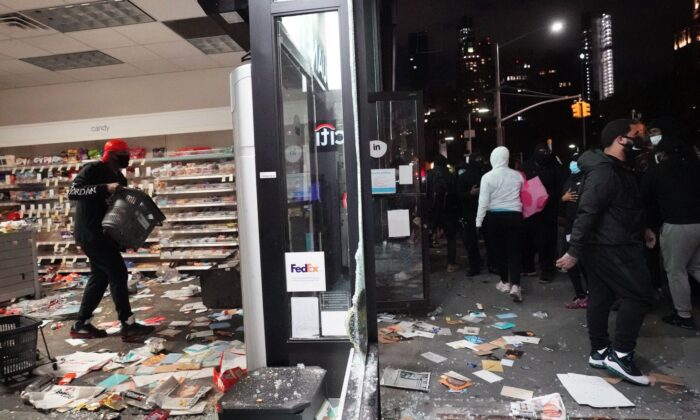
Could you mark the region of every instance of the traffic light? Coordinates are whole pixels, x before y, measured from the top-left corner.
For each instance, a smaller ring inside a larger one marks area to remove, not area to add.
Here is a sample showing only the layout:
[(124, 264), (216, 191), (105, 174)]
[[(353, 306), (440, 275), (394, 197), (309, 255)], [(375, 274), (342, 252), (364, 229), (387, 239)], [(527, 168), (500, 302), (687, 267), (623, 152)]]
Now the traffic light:
[(581, 101), (582, 111), (582, 116), (583, 118), (592, 116), (591, 115), (591, 110), (590, 103), (589, 103), (585, 101)]
[(571, 106), (573, 117), (578, 119), (582, 118), (582, 112), (581, 101), (574, 102), (576, 103), (571, 104)]

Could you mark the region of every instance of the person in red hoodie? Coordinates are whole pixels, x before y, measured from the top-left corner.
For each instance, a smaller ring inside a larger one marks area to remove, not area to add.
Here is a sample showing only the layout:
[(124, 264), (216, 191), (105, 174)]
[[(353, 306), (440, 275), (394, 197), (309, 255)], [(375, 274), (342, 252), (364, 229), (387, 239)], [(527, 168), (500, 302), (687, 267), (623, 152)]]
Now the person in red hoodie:
[(110, 237), (103, 232), (102, 222), (108, 209), (108, 198), (128, 184), (120, 170), (128, 167), (130, 158), (128, 144), (122, 140), (115, 139), (106, 142), (101, 160), (84, 166), (74, 180), (69, 190), (68, 196), (70, 200), (77, 201), (74, 236), (76, 243), (80, 245), (90, 262), (91, 274), (84, 290), (77, 321), (71, 329), (70, 336), (74, 338), (100, 338), (108, 336), (105, 331), (94, 326), (91, 322), (93, 312), (98, 306), (108, 286), (122, 325), (121, 332), (122, 340), (127, 342), (140, 341), (154, 331), (153, 327), (140, 324), (136, 322), (130, 306), (127, 287), (128, 271), (121, 254), (120, 246)]

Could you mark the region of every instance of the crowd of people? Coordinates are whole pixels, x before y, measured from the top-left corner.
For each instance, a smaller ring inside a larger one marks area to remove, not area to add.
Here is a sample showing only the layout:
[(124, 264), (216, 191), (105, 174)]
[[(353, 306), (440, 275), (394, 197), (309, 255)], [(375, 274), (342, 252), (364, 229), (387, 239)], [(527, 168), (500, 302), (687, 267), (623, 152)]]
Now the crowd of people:
[[(449, 272), (461, 270), (456, 260), (456, 239), (461, 236), (468, 255), (467, 276), (479, 275), (484, 267), (500, 277), (496, 290), (509, 294), (514, 302), (523, 302), (521, 277), (539, 275), (539, 283), (551, 283), (558, 270), (567, 273), (573, 287), (573, 299), (564, 303), (569, 309), (586, 309), (591, 349), (589, 364), (596, 368), (605, 368), (638, 385), (649, 385), (649, 379), (639, 371), (634, 361), (636, 341), (646, 314), (663, 295), (670, 295), (675, 311), (661, 319), (669, 325), (696, 330), (692, 314), (691, 283), (700, 281), (700, 148), (689, 144), (675, 127), (659, 121), (648, 126), (638, 120), (618, 119), (608, 123), (602, 131), (600, 149), (571, 154), (566, 164), (553, 154), (551, 144), (537, 144), (531, 158), (521, 164), (511, 158), (507, 147), (496, 147), (490, 154), (490, 169), (482, 155), (475, 153), (451, 172), (444, 156), (439, 156), (428, 175), (429, 227), (433, 235), (442, 229), (447, 240)], [(545, 198), (533, 211), (529, 192), (538, 189), (546, 191)], [(617, 311), (615, 335), (611, 340), (608, 334), (608, 319), (612, 309)], [(486, 258), (481, 258), (479, 236), (484, 238)]]

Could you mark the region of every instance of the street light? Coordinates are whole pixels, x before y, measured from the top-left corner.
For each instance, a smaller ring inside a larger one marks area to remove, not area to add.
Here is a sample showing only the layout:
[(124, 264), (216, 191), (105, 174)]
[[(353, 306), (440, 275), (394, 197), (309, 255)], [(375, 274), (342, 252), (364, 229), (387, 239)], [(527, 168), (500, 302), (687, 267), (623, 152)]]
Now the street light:
[(494, 100), (496, 123), (496, 137), (498, 146), (504, 146), (505, 143), (503, 133), (501, 107), (501, 89), (500, 66), (500, 48), (511, 44), (535, 33), (543, 31), (547, 29), (552, 33), (559, 33), (563, 31), (565, 22), (558, 20), (551, 23), (550, 27), (541, 27), (523, 34), (502, 44), (495, 42), (495, 102)]

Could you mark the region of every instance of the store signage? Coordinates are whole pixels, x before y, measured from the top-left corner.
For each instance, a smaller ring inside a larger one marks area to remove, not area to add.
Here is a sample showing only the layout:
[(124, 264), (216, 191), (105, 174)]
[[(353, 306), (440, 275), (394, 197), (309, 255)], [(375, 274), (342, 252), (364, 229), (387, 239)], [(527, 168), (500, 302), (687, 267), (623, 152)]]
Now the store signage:
[(370, 156), (373, 158), (381, 158), (386, 154), (387, 150), (387, 144), (380, 140), (373, 140), (369, 142), (370, 152)]
[(341, 130), (337, 130), (333, 124), (327, 123), (319, 123), (314, 130), (315, 134), (316, 147), (326, 147), (338, 145), (342, 145), (344, 142), (344, 132)]
[(287, 162), (292, 163), (296, 163), (300, 161), (302, 157), (302, 148), (297, 145), (286, 146), (285, 153), (285, 158)]
[(285, 252), (286, 276), (287, 292), (305, 292), (326, 291), (325, 257), (324, 252)]
[(90, 129), (91, 132), (108, 132), (109, 130), (109, 125), (99, 125), (97, 126), (92, 126)]

